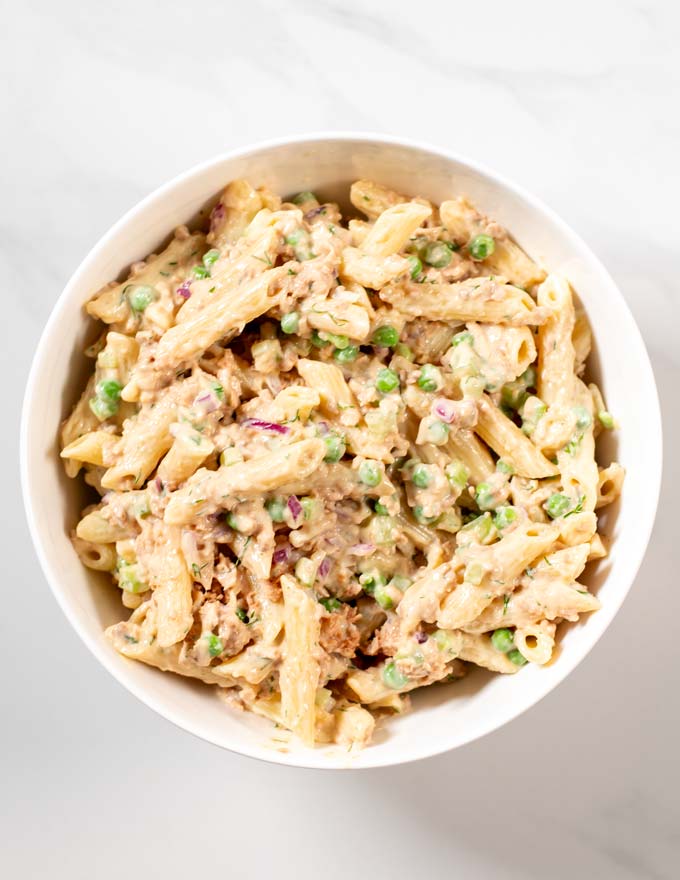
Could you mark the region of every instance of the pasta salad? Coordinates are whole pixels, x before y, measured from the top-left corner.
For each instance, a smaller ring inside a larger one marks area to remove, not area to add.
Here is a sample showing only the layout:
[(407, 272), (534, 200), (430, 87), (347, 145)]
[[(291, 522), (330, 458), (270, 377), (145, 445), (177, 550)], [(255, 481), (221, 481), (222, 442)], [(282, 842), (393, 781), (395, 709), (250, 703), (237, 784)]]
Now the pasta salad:
[(81, 474), (101, 499), (85, 509), (72, 537), (84, 565), (110, 573), (130, 617), (106, 630), (121, 655), (216, 686), (229, 705), (265, 716), (310, 744), (334, 742), (357, 748), (369, 743), (377, 717), (407, 709), (409, 691), (462, 677), (471, 663), (505, 675), (552, 660), (558, 623), (598, 609), (599, 600), (577, 581), (588, 561), (607, 555), (595, 511), (618, 497), (624, 476), (619, 464), (599, 467), (594, 453), (597, 434), (616, 427), (597, 387), (582, 380), (591, 343), (588, 325), (564, 276), (544, 273), (502, 228), (460, 196), (436, 205), (360, 179), (349, 190), (355, 216), (345, 222), (338, 207), (304, 191), (288, 201), (238, 179), (227, 186), (211, 213), (208, 233), (180, 227), (164, 250), (133, 265), (126, 280), (105, 285), (86, 305), (87, 313), (106, 326), (87, 353), (94, 361), (93, 373), (61, 432), (62, 457), (69, 477)]

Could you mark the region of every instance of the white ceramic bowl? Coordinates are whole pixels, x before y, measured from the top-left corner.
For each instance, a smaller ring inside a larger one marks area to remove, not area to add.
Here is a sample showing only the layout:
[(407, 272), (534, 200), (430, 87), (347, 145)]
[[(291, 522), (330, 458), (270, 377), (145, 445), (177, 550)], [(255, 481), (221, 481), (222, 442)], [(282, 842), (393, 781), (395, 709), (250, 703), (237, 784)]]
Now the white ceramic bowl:
[[(317, 768), (372, 767), (406, 762), (452, 749), (498, 728), (538, 701), (576, 667), (605, 631), (630, 588), (643, 557), (654, 520), (661, 475), (661, 423), (655, 381), (643, 341), (624, 300), (603, 266), (568, 226), (532, 196), (480, 166), (442, 150), (376, 135), (324, 134), (289, 138), (222, 155), (177, 177), (135, 206), (104, 236), (78, 268), (56, 304), (37, 349), (26, 392), (21, 437), (23, 490), (30, 529), (46, 577), (69, 622), (101, 663), (131, 692), (167, 719), (206, 740), (239, 753), (279, 763)], [(611, 555), (596, 566), (588, 581), (602, 601), (603, 609), (560, 631), (560, 657), (549, 667), (528, 666), (515, 676), (489, 676), (479, 670), (457, 685), (432, 687), (415, 696), (413, 712), (388, 721), (369, 748), (353, 757), (334, 745), (310, 750), (293, 743), (283, 750), (273, 740), (274, 730), (265, 720), (226, 709), (211, 689), (118, 656), (102, 635), (104, 628), (126, 614), (107, 578), (82, 567), (67, 537), (85, 498), (80, 484), (65, 478), (57, 450), (57, 427), (79, 395), (86, 368), (81, 352), (94, 333), (81, 308), (95, 290), (157, 247), (175, 227), (197, 215), (230, 180), (239, 176), (283, 194), (309, 189), (346, 203), (350, 181), (367, 177), (404, 192), (437, 201), (465, 193), (484, 211), (503, 223), (528, 253), (548, 267), (567, 274), (586, 309), (597, 342), (590, 367), (622, 429), (606, 441), (605, 456), (615, 454), (628, 470), (622, 501), (602, 518), (605, 531), (614, 539)]]

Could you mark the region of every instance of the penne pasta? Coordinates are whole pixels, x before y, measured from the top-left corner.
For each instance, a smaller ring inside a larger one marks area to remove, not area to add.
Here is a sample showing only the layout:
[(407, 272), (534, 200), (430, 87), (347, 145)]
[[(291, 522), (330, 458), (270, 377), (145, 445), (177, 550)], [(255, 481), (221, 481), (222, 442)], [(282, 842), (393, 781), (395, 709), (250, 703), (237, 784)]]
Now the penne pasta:
[(415, 282), (407, 282), (397, 285), (385, 283), (380, 285), (380, 298), (408, 317), (423, 317), (433, 321), (474, 321), (505, 324), (512, 326), (539, 325), (544, 319), (544, 311), (537, 307), (530, 295), (521, 289), (502, 282), (492, 277), (481, 277), (448, 284), (426, 284)]
[(190, 522), (197, 517), (216, 510), (220, 502), (231, 495), (269, 492), (296, 479), (303, 479), (315, 471), (322, 461), (326, 451), (325, 443), (318, 439), (307, 439), (281, 448), (275, 452), (240, 464), (222, 467), (215, 471), (201, 470), (188, 480), (184, 488), (172, 493), (165, 511), (165, 521), (169, 523), (182, 524)]
[(320, 674), (319, 664), (314, 655), (320, 637), (319, 614), (319, 605), (309, 597), (295, 579), (284, 575), (281, 579), (284, 601), (284, 619), (285, 637), (282, 662), (279, 677), (282, 715), (285, 726), (297, 733), (306, 744), (313, 744), (315, 731), (316, 695)]
[(386, 209), (379, 215), (361, 245), (361, 252), (375, 257), (386, 258), (397, 253), (403, 249), (413, 234), (428, 218), (432, 212), (429, 207), (412, 202), (405, 202)]
[(557, 467), (545, 458), (524, 433), (498, 408), (493, 405), (485, 396), (479, 403), (478, 421), (474, 430), (504, 461), (508, 461), (518, 475), (530, 478), (542, 478), (554, 476), (559, 472)]

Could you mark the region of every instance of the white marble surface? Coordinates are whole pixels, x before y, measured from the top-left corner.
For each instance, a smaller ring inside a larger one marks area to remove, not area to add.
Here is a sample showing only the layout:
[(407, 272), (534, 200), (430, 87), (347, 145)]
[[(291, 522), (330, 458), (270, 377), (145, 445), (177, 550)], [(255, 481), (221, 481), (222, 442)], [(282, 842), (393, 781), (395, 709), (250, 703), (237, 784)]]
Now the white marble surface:
[[(680, 125), (677, 110), (680, 81), (678, 6), (666, 0), (588, 3), (414, 3), (329, 0), (180, 3), (138, 0), (107, 4), (26, 0), (7, 8), (0, 37), (5, 160), (0, 167), (3, 401), (5, 414), (2, 523), (5, 602), (0, 620), (3, 720), (0, 736), (0, 869), (5, 877), (233, 877), (334, 878), (361, 871), (374, 877), (451, 876), (466, 878), (669, 878), (678, 876), (679, 764), (678, 563), (677, 515), (680, 294), (677, 288)], [(608, 265), (635, 313), (651, 352), (664, 404), (667, 463), (660, 512), (649, 552), (631, 595), (606, 635), (579, 669), (537, 707), (499, 732), (454, 753), (404, 768), (331, 775), (264, 765), (219, 751), (171, 727), (117, 685), (80, 644), (47, 590), (20, 512), (17, 427), (23, 384), (40, 330), (65, 281), (88, 249), (122, 212), (170, 176), (224, 149), (281, 134), (324, 128), (376, 130), (427, 139), (481, 160), (534, 191), (573, 224)]]

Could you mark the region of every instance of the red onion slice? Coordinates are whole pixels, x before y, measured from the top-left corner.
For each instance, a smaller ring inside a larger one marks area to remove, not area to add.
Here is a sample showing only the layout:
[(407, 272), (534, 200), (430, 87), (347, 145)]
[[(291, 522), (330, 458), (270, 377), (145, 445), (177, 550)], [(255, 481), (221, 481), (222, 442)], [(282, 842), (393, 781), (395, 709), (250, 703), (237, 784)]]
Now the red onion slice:
[(287, 426), (254, 418), (249, 418), (240, 423), (242, 427), (250, 427), (268, 431), (280, 434), (288, 434), (291, 429)]
[(302, 506), (299, 501), (295, 495), (291, 495), (287, 501), (287, 506), (292, 515), (294, 520), (296, 521), (302, 516), (303, 512)]
[(215, 227), (221, 222), (224, 217), (225, 213), (225, 207), (221, 202), (217, 202), (211, 212), (210, 217), (210, 230), (214, 231)]
[(210, 391), (206, 391), (197, 396), (194, 401), (194, 406), (197, 407), (206, 414), (212, 413), (220, 408), (220, 402), (216, 394)]
[(438, 398), (433, 405), (433, 411), (440, 419), (450, 425), (455, 420), (456, 414), (456, 407), (454, 402), (444, 398)]
[(189, 280), (185, 280), (176, 290), (177, 295), (186, 300), (191, 297), (191, 293), (190, 286), (191, 282)]
[(359, 543), (350, 547), (348, 552), (355, 556), (367, 556), (372, 554), (376, 549), (375, 545), (371, 543)]
[(289, 545), (282, 545), (281, 547), (277, 548), (273, 554), (272, 560), (274, 565), (282, 564), (287, 562), (289, 558), (290, 549)]

